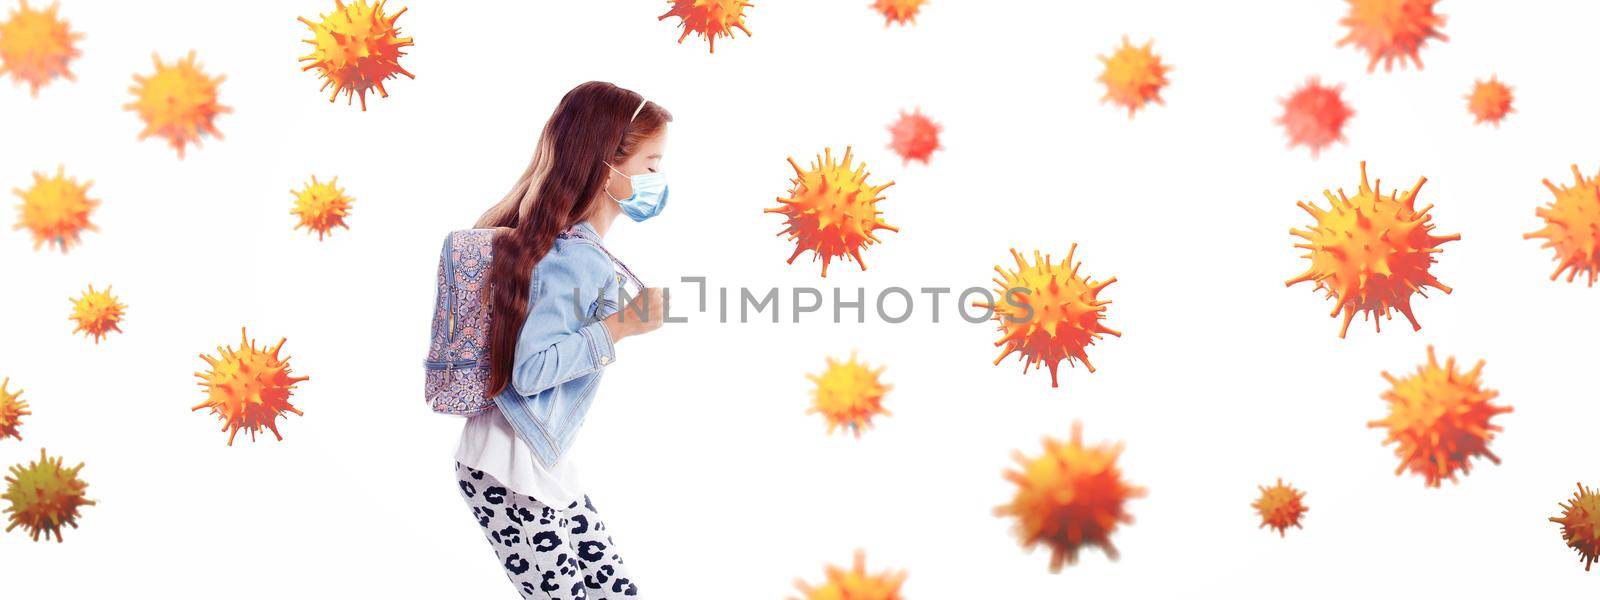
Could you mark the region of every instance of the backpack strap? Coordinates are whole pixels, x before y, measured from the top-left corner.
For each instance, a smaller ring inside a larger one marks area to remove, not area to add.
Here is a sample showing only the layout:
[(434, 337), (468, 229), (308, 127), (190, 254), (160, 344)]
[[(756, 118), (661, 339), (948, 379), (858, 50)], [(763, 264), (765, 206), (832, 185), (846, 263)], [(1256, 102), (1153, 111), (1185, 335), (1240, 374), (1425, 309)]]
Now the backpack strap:
[(581, 240), (591, 244), (599, 249), (631, 280), (642, 290), (646, 287), (640, 279), (622, 262), (609, 252), (599, 240), (583, 231), (579, 226), (574, 225), (558, 235), (558, 237)]

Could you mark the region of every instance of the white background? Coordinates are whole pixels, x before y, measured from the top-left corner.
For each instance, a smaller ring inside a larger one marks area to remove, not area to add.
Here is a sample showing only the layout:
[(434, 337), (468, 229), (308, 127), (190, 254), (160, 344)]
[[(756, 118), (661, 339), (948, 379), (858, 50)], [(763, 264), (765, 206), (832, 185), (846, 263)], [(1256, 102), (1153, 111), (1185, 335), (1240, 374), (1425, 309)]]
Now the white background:
[[(676, 21), (657, 22), (666, 2), (403, 2), (402, 32), (417, 39), (388, 98), (330, 105), (298, 63), (308, 31), (294, 19), (331, 10), (325, 0), (239, 4), (67, 0), (60, 11), (85, 36), (74, 82), (54, 81), (34, 100), (21, 85), (0, 88), (0, 188), (27, 187), (35, 170), (94, 179), (96, 231), (68, 254), (33, 249), (27, 232), (0, 227), (0, 370), (33, 406), (20, 440), (0, 441), (0, 464), (36, 459), (40, 447), (78, 463), (93, 500), (64, 542), (32, 543), (19, 529), (0, 536), (5, 597), (515, 597), (451, 479), (458, 420), (429, 414), (419, 394), (439, 240), (471, 222), (514, 183), (558, 97), (582, 80), (608, 80), (639, 91), (674, 113), (666, 162), (673, 204), (648, 225), (619, 222), (607, 242), (648, 282), (692, 295), (679, 276), (707, 276), (712, 286), (864, 288), (986, 285), (1010, 247), (1062, 254), (1076, 240), (1085, 274), (1112, 277), (1108, 324), (1126, 333), (1091, 348), (1097, 374), (1063, 365), (1060, 389), (1012, 359), (993, 367), (995, 330), (955, 319), (949, 295), (936, 325), (923, 295), (912, 323), (722, 323), (710, 314), (622, 343), (573, 454), (641, 589), (651, 598), (781, 598), (865, 548), (869, 569), (906, 568), (906, 598), (1438, 595), (1461, 598), (1586, 593), (1598, 585), (1548, 520), (1581, 482), (1600, 483), (1592, 436), (1600, 405), (1592, 378), (1598, 290), (1550, 280), (1551, 255), (1520, 235), (1541, 227), (1533, 209), (1551, 200), (1540, 179), (1570, 183), (1570, 163), (1596, 171), (1595, 4), (1580, 2), (1442, 2), (1449, 42), (1429, 41), (1424, 68), (1367, 74), (1365, 54), (1336, 46), (1344, 2), (932, 2), (912, 27), (887, 28), (865, 0), (758, 1), (747, 17), (755, 37), (677, 43)], [(1294, 203), (1357, 184), (1360, 159), (1389, 191), (1425, 176), (1438, 234), (1458, 233), (1433, 272), (1456, 291), (1417, 301), (1421, 332), (1391, 320), (1379, 335), (1359, 319), (1343, 341), (1320, 293), (1282, 283), (1305, 269), (1288, 231), (1309, 221)], [(1124, 440), (1124, 475), (1151, 492), (1128, 505), (1137, 522), (1115, 533), (1119, 562), (1090, 549), (1079, 564), (1052, 575), (1044, 547), (1027, 554), (992, 508), (1010, 499), (1010, 451), (1037, 454), (1041, 435), (1062, 437), (1081, 419), (1089, 442)], [(1504, 458), (1438, 490), (1392, 473), (1397, 460), (1366, 422), (1386, 413), (1380, 371), (1411, 372), (1431, 345), (1468, 363), (1487, 358), (1484, 380), (1514, 409), (1490, 448)], [(836, 262), (825, 281), (807, 255), (791, 266), (775, 207), (797, 162), (850, 143), (888, 189), (884, 217), (902, 230), (866, 252), (870, 270)], [(226, 441), (213, 417), (198, 412), (200, 354), (238, 343), (241, 325), (262, 345), (286, 337), (304, 416), (280, 421), (285, 440)], [(124, 109), (133, 75), (192, 50), (221, 83), (222, 133), (181, 161), (159, 140), (136, 141), (140, 121)], [(812, 373), (851, 351), (886, 369), (888, 416), (860, 438), (825, 434), (821, 417), (805, 415)], [(1346, 86), (1349, 140), (1315, 158), (1284, 146), (1279, 101), (1311, 75)], [(1132, 118), (1100, 100), (1099, 61), (1127, 33), (1174, 65), (1165, 101)], [(312, 176), (337, 177), (356, 200), (349, 225), (322, 242), (293, 226), (291, 191)], [(69, 332), (69, 301), (91, 283), (112, 288), (128, 307), (124, 330), (99, 344)], [(886, 147), (890, 121), (917, 105), (946, 128), (933, 164), (904, 166)], [(1308, 492), (1305, 530), (1261, 530), (1249, 502), (1277, 476)], [(1515, 88), (1516, 110), (1500, 128), (1472, 125), (1463, 94), (1492, 73)]]

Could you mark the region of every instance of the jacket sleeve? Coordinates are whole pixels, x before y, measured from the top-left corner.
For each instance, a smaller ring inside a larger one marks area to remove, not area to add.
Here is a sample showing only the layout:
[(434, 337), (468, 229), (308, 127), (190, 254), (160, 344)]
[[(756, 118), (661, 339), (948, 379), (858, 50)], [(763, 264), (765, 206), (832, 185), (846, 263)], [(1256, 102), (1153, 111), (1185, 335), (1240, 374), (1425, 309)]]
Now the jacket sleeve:
[(534, 302), (519, 334), (510, 384), (522, 396), (531, 396), (581, 376), (592, 373), (614, 361), (614, 346), (604, 325), (598, 320), (589, 321), (587, 311), (597, 297), (602, 297), (614, 277), (610, 260), (598, 249), (581, 242), (555, 246), (534, 269), (530, 298)]

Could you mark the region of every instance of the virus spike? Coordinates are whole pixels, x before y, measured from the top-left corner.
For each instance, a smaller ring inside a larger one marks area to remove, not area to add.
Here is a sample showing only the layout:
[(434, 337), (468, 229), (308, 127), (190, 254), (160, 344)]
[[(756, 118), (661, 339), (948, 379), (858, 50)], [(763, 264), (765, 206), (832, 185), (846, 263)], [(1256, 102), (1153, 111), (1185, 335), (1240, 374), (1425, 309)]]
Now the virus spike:
[(1020, 352), (1025, 370), (1043, 363), (1052, 373), (1052, 387), (1060, 387), (1055, 373), (1059, 361), (1083, 362), (1090, 372), (1095, 372), (1084, 351), (1104, 333), (1119, 337), (1121, 333), (1102, 326), (1106, 304), (1097, 298), (1100, 291), (1115, 281), (1114, 277), (1096, 283), (1078, 275), (1078, 263), (1068, 270), (1067, 266), (1077, 248), (1073, 243), (1067, 259), (1057, 264), (1035, 249), (1033, 263), (1029, 264), (1014, 247), (1010, 251), (1018, 266), (1015, 274), (996, 267), (1003, 280), (997, 280), (997, 299), (991, 303), (977, 302), (972, 306), (990, 309), (1002, 335), (993, 345), (1004, 348), (996, 363), (1013, 352)]
[(9, 19), (0, 23), (0, 74), (8, 74), (14, 85), (26, 83), (29, 87), (31, 96), (37, 98), (40, 88), (58, 77), (76, 81), (69, 64), (81, 54), (74, 44), (83, 38), (83, 34), (72, 32), (67, 21), (57, 18), (58, 2), (52, 2), (48, 8), (37, 10), (30, 8), (26, 0), (22, 0), (19, 7), (11, 10)]
[(1106, 90), (1101, 102), (1111, 102), (1126, 109), (1131, 120), (1136, 111), (1152, 101), (1165, 105), (1159, 93), (1167, 84), (1166, 74), (1173, 68), (1162, 64), (1159, 56), (1151, 52), (1153, 39), (1140, 48), (1130, 45), (1128, 37), (1123, 35), (1121, 45), (1108, 57), (1101, 54), (1098, 58), (1104, 65), (1104, 70), (1097, 80), (1105, 85)]
[(126, 305), (120, 303), (116, 297), (112, 295), (110, 286), (97, 293), (91, 283), (86, 291), (76, 299), (69, 299), (73, 305), (73, 313), (67, 318), (76, 323), (73, 333), (82, 332), (94, 338), (96, 345), (110, 331), (122, 332), (118, 325), (123, 319)]
[(334, 177), (326, 182), (321, 182), (313, 175), (304, 188), (298, 191), (290, 190), (296, 199), (290, 214), (298, 217), (299, 221), (294, 228), (306, 227), (309, 232), (316, 232), (320, 242), (335, 226), (349, 229), (344, 220), (349, 214), (354, 199), (345, 194), (344, 190), (338, 186), (338, 178)]
[(908, 574), (903, 570), (871, 574), (866, 571), (864, 550), (858, 548), (854, 554), (852, 568), (848, 571), (833, 565), (825, 565), (825, 581), (814, 587), (798, 577), (794, 583), (803, 596), (799, 598), (791, 597), (790, 600), (904, 600), (899, 590)]
[(237, 350), (218, 346), (218, 358), (200, 355), (212, 369), (194, 374), (202, 380), (200, 385), (207, 389), (207, 399), (190, 410), (210, 409), (222, 423), (221, 430), (229, 432), (227, 443), (230, 447), (239, 430), (248, 429), (254, 442), (256, 432), (264, 427), (271, 431), (279, 441), (283, 440), (275, 425), (276, 419), (286, 412), (301, 416), (303, 412), (288, 403), (295, 384), (309, 378), (289, 376), (288, 357), (278, 359), (277, 352), (287, 338), (282, 339), (268, 352), (258, 349), (245, 333), (245, 328), (241, 327), (241, 340)]
[(1274, 486), (1258, 486), (1262, 495), (1252, 505), (1262, 519), (1261, 527), (1270, 527), (1279, 531), (1281, 537), (1285, 537), (1285, 530), (1290, 526), (1301, 528), (1301, 519), (1308, 509), (1302, 501), (1306, 493), (1283, 483), (1280, 477)]
[(677, 41), (681, 44), (691, 33), (697, 33), (707, 40), (710, 53), (714, 53), (714, 45), (717, 37), (727, 37), (732, 40), (732, 30), (737, 29), (744, 32), (747, 37), (751, 35), (744, 22), (744, 10), (754, 5), (745, 0), (667, 0), (671, 6), (668, 12), (659, 16), (657, 21), (678, 16), (683, 31)]
[(1342, 85), (1323, 86), (1316, 77), (1310, 77), (1304, 86), (1293, 92), (1288, 98), (1279, 100), (1284, 107), (1284, 113), (1275, 121), (1285, 127), (1290, 148), (1299, 145), (1308, 146), (1314, 159), (1318, 157), (1321, 151), (1336, 141), (1345, 142), (1343, 131), (1346, 121), (1355, 113), (1341, 98)]
[(1418, 53), (1429, 37), (1445, 41), (1449, 38), (1439, 31), (1446, 17), (1434, 13), (1434, 7), (1438, 0), (1348, 0), (1350, 6), (1349, 13), (1340, 20), (1340, 24), (1349, 28), (1348, 34), (1337, 42), (1336, 46), (1353, 45), (1369, 54), (1368, 73), (1373, 72), (1381, 59), (1386, 72), (1391, 70), (1393, 63), (1398, 60), (1403, 69), (1408, 58), (1420, 70), (1423, 65)]
[[(1288, 280), (1286, 286), (1310, 280), (1337, 301), (1330, 316), (1344, 315), (1339, 338), (1344, 338), (1355, 313), (1361, 312), (1379, 327), (1377, 317), (1391, 318), (1388, 312), (1393, 308), (1405, 315), (1416, 330), (1420, 329), (1410, 310), (1410, 295), (1421, 294), (1422, 286), (1433, 287), (1449, 294), (1452, 290), (1436, 280), (1429, 270), (1442, 243), (1461, 239), (1458, 233), (1437, 238), (1424, 233), (1432, 216), (1412, 210), (1412, 204), (1425, 178), (1418, 181), (1404, 201), (1393, 194), (1385, 195), (1368, 185), (1363, 160), (1360, 192), (1351, 199), (1339, 189), (1340, 202), (1333, 203), (1331, 212), (1313, 213), (1318, 223), (1303, 237), (1311, 241), (1310, 265), (1304, 273)], [(1390, 231), (1408, 231), (1407, 235), (1390, 235)]]
[(1431, 345), (1427, 349), (1427, 364), (1420, 366), (1414, 375), (1398, 379), (1384, 372), (1384, 378), (1393, 386), (1382, 395), (1389, 404), (1389, 413), (1384, 419), (1369, 421), (1369, 427), (1389, 430), (1384, 444), (1397, 443), (1396, 454), (1400, 459), (1396, 475), (1408, 470), (1423, 476), (1426, 487), (1439, 487), (1442, 479), (1456, 480), (1456, 472), (1470, 473), (1470, 458), (1481, 455), (1497, 465), (1500, 459), (1486, 448), (1498, 427), (1488, 422), (1495, 415), (1512, 412), (1512, 407), (1490, 404), (1499, 392), (1482, 388), (1479, 376), (1485, 361), (1480, 360), (1470, 372), (1459, 373), (1453, 356), (1441, 368)]
[(1109, 538), (1121, 524), (1131, 524), (1134, 518), (1126, 512), (1124, 505), (1128, 499), (1145, 497), (1146, 489), (1125, 482), (1116, 463), (1122, 448), (1121, 443), (1086, 446), (1082, 443), (1081, 424), (1074, 422), (1069, 442), (1064, 443), (1047, 436), (1042, 438), (1043, 454), (1031, 458), (1014, 449), (1010, 456), (1021, 465), (1021, 470), (1007, 470), (1001, 475), (1018, 488), (1010, 502), (994, 508), (993, 513), (1000, 517), (1011, 516), (1016, 519), (1015, 531), (1025, 549), (1031, 549), (1041, 542), (1051, 548), (1050, 570), (1058, 573), (1064, 564), (1075, 564), (1083, 546), (1100, 547), (1114, 561), (1119, 555)]
[(1572, 187), (1557, 186), (1548, 179), (1542, 181), (1555, 197), (1552, 202), (1535, 210), (1536, 215), (1545, 221), (1545, 226), (1537, 231), (1523, 234), (1523, 239), (1544, 238), (1545, 242), (1540, 247), (1553, 249), (1557, 266), (1550, 278), (1553, 282), (1564, 272), (1568, 273), (1566, 281), (1571, 284), (1580, 273), (1586, 273), (1587, 285), (1592, 287), (1600, 273), (1600, 172), (1594, 177), (1584, 177), (1577, 165), (1572, 164), (1574, 183)]
[(146, 125), (137, 138), (143, 140), (153, 135), (166, 138), (181, 160), (185, 155), (185, 149), (188, 144), (200, 145), (201, 137), (208, 135), (220, 140), (224, 138), (214, 125), (215, 119), (221, 114), (231, 112), (231, 108), (219, 104), (217, 100), (218, 86), (224, 77), (208, 77), (195, 62), (195, 53), (192, 49), (185, 57), (168, 66), (161, 61), (158, 55), (152, 54), (156, 72), (148, 77), (134, 76), (136, 84), (128, 90), (136, 96), (136, 100), (124, 105), (125, 109), (136, 112)]
[(328, 98), (331, 104), (342, 91), (346, 96), (348, 107), (354, 96), (359, 96), (361, 111), (366, 111), (366, 93), (375, 89), (381, 98), (389, 97), (382, 82), (400, 75), (415, 79), (413, 75), (400, 66), (399, 61), (405, 54), (402, 49), (413, 45), (413, 38), (401, 37), (395, 21), (407, 11), (405, 7), (391, 15), (385, 15), (383, 0), (369, 6), (366, 0), (357, 0), (349, 5), (336, 1), (334, 11), (320, 16), (320, 21), (313, 22), (303, 17), (296, 17), (311, 30), (313, 38), (301, 41), (312, 45), (311, 52), (297, 60), (310, 63), (302, 66), (302, 71), (316, 70), (324, 82), (320, 90), (334, 89)]
[(0, 497), (11, 504), (4, 512), (9, 513), (6, 532), (20, 526), (28, 533), (33, 541), (39, 541), (41, 534), (47, 542), (53, 534), (59, 543), (63, 541), (61, 526), (66, 525), (76, 529), (80, 507), (97, 504), (85, 497), (86, 483), (77, 477), (83, 462), (69, 469), (62, 468), (62, 457), (50, 457), (41, 448), (40, 460), (24, 466), (19, 464), (10, 467), (10, 475), (4, 478), (7, 485), (4, 495)]

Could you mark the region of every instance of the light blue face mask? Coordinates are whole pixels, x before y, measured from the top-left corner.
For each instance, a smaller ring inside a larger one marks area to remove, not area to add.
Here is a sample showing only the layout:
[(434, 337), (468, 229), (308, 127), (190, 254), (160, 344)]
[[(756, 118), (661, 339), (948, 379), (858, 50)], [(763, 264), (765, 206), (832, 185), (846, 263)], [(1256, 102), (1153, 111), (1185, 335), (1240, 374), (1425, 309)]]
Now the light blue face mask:
[(618, 199), (606, 192), (609, 197), (618, 203), (623, 213), (636, 222), (642, 222), (661, 213), (667, 203), (668, 195), (668, 187), (663, 173), (649, 172), (629, 177), (609, 164), (606, 165), (616, 173), (629, 178), (633, 192), (628, 198)]

